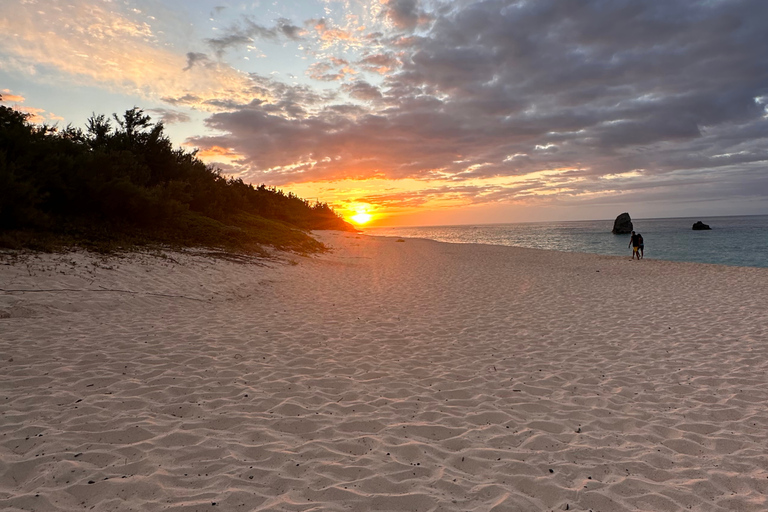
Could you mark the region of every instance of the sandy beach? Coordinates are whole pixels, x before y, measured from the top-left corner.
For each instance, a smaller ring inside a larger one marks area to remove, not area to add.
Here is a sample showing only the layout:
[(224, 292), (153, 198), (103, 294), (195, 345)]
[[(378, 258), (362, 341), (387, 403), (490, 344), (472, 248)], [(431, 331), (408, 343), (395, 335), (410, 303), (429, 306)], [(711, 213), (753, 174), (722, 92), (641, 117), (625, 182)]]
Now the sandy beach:
[(352, 233), (318, 232), (333, 251), (317, 256), (242, 263), (192, 254), (142, 255), (106, 259), (82, 253), (4, 258), (0, 274), (0, 509), (11, 511), (596, 511), (766, 511), (768, 500), (768, 269), (692, 264), (494, 246), (445, 244), (425, 240), (369, 237)]

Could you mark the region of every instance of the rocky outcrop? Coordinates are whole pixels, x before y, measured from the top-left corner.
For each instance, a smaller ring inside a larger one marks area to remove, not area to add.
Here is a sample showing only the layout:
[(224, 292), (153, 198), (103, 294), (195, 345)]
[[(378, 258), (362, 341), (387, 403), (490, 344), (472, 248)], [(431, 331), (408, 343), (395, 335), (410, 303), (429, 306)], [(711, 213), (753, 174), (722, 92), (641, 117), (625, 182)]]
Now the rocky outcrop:
[(701, 221), (696, 221), (698, 222), (694, 223), (692, 229), (695, 230), (710, 230), (711, 228), (709, 225), (705, 224)]
[(612, 231), (613, 234), (626, 234), (631, 233), (633, 229), (633, 225), (629, 213), (626, 212), (619, 215), (615, 220), (614, 225)]

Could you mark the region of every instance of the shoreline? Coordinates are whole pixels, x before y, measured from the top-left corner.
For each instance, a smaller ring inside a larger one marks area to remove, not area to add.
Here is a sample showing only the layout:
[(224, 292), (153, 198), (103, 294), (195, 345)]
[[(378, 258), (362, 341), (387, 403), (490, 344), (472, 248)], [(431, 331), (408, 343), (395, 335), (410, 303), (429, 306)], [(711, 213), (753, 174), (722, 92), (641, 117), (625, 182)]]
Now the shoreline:
[[(646, 257), (660, 260), (768, 268), (768, 260), (765, 255), (768, 250), (763, 234), (768, 227), (768, 215), (706, 218), (714, 228), (707, 231), (695, 231), (681, 218), (635, 219), (635, 229), (644, 234), (646, 241)], [(610, 223), (606, 221), (555, 221), (545, 222), (501, 224), (394, 228), (396, 227), (371, 228), (365, 233), (374, 236), (400, 236), (431, 239), (451, 243), (477, 243), (594, 254), (622, 256), (632, 254), (626, 248), (629, 235), (615, 235), (610, 233)]]
[[(631, 249), (628, 249), (628, 256), (609, 254), (595, 253), (549, 249), (475, 242), (462, 242), (435, 240), (430, 238), (389, 235), (375, 235), (363, 233), (361, 234), (373, 239), (377, 238), (388, 239), (400, 239), (427, 242), (432, 242), (440, 244), (464, 246), (478, 246), (482, 247), (486, 246), (493, 247), (527, 251), (540, 251), (543, 253), (552, 253), (559, 254), (571, 257), (578, 256), (634, 261), (639, 261), (632, 258)], [(760, 266), (738, 265), (733, 265), (721, 263), (714, 263), (663, 259), (645, 256), (642, 261), (676, 264), (674, 265), (687, 265), (711, 267), (719, 267), (739, 269), (744, 269), (768, 271), (768, 267)]]
[(330, 232), (318, 236), (335, 250), (312, 257), (293, 257), (297, 265), (268, 261), (258, 266), (187, 255), (132, 257), (102, 265), (88, 255), (43, 256), (25, 266), (0, 266), (2, 289), (66, 289), (70, 291), (0, 294), (0, 507), (12, 510), (81, 510), (83, 506), (115, 510), (221, 510), (479, 510), (764, 510), (768, 502), (768, 465), (765, 460), (768, 388), (768, 312), (768, 269), (654, 260), (633, 264), (627, 258), (478, 244), (470, 245)]

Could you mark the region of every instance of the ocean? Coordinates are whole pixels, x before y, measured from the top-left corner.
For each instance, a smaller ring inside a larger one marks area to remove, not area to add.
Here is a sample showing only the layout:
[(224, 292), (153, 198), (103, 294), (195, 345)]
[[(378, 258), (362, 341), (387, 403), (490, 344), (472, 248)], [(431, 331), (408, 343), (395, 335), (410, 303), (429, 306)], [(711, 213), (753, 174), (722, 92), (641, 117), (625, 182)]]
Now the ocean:
[[(719, 264), (734, 266), (768, 267), (768, 215), (748, 216), (632, 219), (635, 231), (643, 235), (645, 247), (645, 257), (651, 259)], [(379, 228), (364, 229), (369, 235), (422, 238), (455, 243), (475, 243), (524, 247), (571, 252), (579, 252), (632, 257), (629, 247), (629, 235), (615, 235), (611, 233), (614, 219), (604, 220), (446, 226)], [(692, 225), (699, 220), (710, 226), (712, 230), (702, 231), (692, 231)]]

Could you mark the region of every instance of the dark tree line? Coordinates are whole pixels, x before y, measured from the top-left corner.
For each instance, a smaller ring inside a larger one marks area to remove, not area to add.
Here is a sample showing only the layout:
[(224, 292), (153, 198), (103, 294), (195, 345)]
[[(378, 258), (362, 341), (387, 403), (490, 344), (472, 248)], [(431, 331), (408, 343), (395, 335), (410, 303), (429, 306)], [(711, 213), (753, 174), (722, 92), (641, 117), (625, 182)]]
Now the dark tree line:
[(293, 246), (310, 247), (307, 236), (295, 229), (354, 229), (326, 204), (309, 202), (289, 193), (262, 185), (257, 187), (245, 183), (240, 179), (226, 178), (216, 169), (203, 163), (193, 152), (173, 148), (161, 122), (155, 123), (139, 108), (128, 109), (123, 116), (92, 115), (84, 130), (70, 126), (61, 129), (31, 124), (25, 114), (0, 105), (0, 231), (70, 235), (76, 238), (118, 238), (193, 245), (210, 245), (243, 248), (255, 244), (266, 244), (289, 248)]

